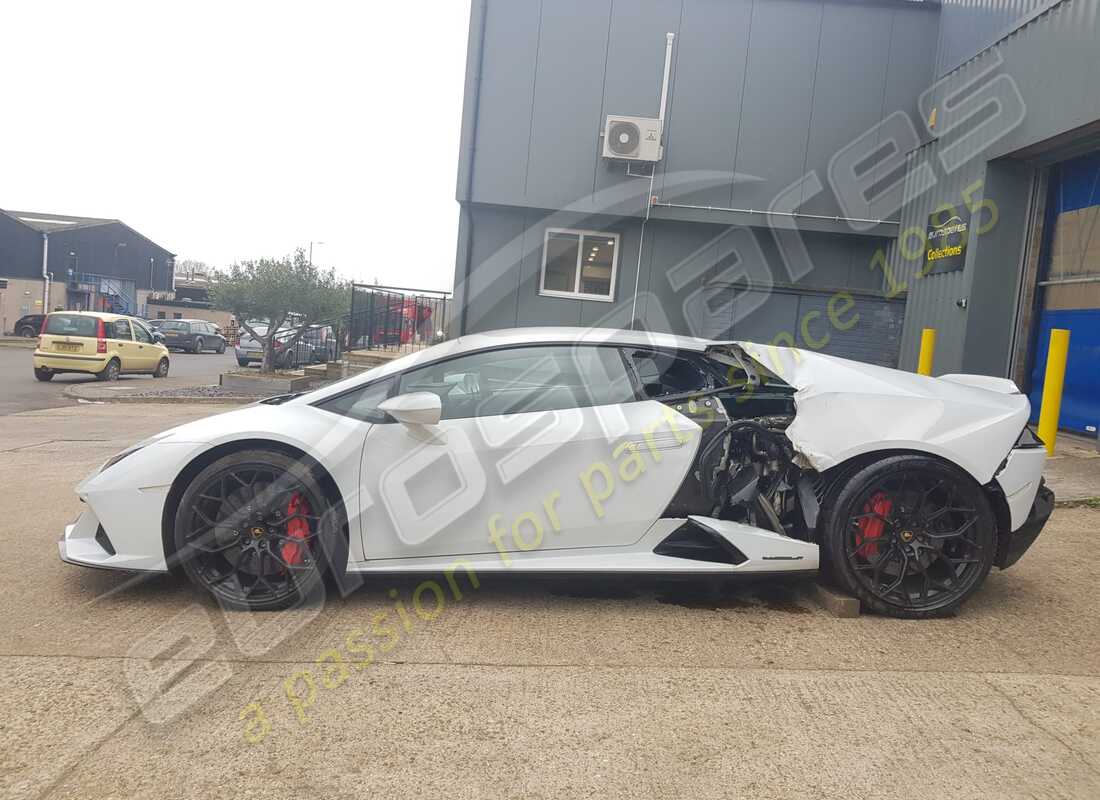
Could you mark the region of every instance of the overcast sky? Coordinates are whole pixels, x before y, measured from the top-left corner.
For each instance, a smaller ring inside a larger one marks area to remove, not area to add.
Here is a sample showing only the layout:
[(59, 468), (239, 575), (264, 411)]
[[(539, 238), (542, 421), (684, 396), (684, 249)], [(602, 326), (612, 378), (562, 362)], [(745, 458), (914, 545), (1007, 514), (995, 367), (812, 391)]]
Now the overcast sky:
[(115, 2), (71, 2), (5, 3), (1, 12), (0, 69), (5, 76), (0, 129), (0, 208), (119, 218), (179, 256), (224, 265), (240, 259), (287, 253), (314, 240), (314, 262), (333, 265), (345, 277), (417, 288), (452, 288), (458, 211), (455, 190), (469, 0), (422, 0), (418, 2)]

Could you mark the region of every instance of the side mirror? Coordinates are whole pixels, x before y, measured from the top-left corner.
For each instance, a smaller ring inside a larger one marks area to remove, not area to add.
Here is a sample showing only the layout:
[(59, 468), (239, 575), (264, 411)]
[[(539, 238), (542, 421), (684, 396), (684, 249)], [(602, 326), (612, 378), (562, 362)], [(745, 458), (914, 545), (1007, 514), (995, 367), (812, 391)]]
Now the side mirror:
[(436, 425), (441, 419), (441, 402), (439, 396), (431, 392), (412, 392), (393, 397), (381, 403), (377, 408), (405, 425)]
[(158, 343), (162, 343), (166, 340), (164, 334), (158, 331), (153, 331), (152, 335), (153, 335), (154, 342)]

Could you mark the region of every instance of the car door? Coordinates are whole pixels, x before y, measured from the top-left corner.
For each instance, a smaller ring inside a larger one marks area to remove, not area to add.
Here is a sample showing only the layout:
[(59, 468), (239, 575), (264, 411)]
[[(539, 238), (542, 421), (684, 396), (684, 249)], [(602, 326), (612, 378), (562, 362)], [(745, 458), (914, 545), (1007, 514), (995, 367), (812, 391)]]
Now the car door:
[(515, 347), (477, 352), (407, 371), (394, 379), (391, 393), (434, 392), (439, 398), (443, 416), (437, 425), (408, 425), (390, 421), (373, 424), (366, 436), (361, 467), (361, 502), (364, 551), (368, 559), (488, 553), (618, 546), (636, 543), (667, 506), (691, 464), (698, 443), (697, 424), (660, 403), (640, 398), (617, 347), (562, 345)]
[(107, 349), (117, 351), (122, 372), (139, 372), (142, 368), (140, 355), (136, 343), (133, 338), (131, 325), (128, 319), (120, 318), (106, 325), (109, 340)]
[(162, 350), (156, 343), (150, 330), (140, 322), (135, 320), (132, 325), (136, 349), (141, 371), (151, 372), (155, 370), (163, 354)]

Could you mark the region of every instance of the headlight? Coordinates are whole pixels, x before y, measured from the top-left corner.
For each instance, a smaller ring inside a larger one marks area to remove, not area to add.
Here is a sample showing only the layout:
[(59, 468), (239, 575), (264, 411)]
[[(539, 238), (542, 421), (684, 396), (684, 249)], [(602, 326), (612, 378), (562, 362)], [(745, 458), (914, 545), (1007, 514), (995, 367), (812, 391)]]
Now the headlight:
[(141, 442), (126, 449), (109, 458), (100, 468), (99, 472), (101, 473), (130, 455), (144, 448), (148, 442)]

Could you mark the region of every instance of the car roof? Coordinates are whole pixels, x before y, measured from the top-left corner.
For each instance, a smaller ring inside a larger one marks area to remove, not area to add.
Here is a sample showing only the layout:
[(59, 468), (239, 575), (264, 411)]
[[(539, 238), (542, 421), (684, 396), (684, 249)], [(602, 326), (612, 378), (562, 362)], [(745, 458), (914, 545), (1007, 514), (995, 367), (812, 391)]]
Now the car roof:
[(86, 316), (103, 320), (108, 322), (120, 319), (137, 319), (128, 315), (117, 314), (108, 312), (88, 311), (53, 311), (48, 315), (60, 314), (80, 316)]
[(562, 327), (528, 327), (497, 330), (465, 335), (400, 357), (348, 379), (321, 388), (307, 394), (308, 403), (347, 391), (359, 385), (418, 366), (456, 357), (468, 353), (505, 347), (532, 345), (603, 345), (671, 349), (680, 351), (703, 352), (709, 347), (720, 343), (713, 340), (656, 332), (600, 328)]
[(658, 332), (620, 329), (547, 326), (504, 329), (465, 335), (453, 340), (453, 349), (447, 355), (456, 355), (461, 353), (504, 346), (535, 344), (603, 344), (624, 346), (669, 348), (679, 350), (702, 352), (716, 342), (708, 339)]

